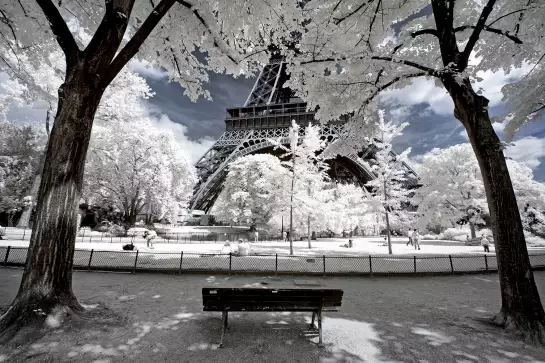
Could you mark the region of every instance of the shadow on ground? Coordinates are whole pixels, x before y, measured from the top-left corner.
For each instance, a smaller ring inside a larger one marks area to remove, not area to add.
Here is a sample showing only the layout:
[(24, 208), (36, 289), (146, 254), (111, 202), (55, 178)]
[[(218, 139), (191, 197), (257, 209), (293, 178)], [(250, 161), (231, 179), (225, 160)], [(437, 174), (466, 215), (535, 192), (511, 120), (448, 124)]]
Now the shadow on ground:
[[(232, 313), (229, 320), (230, 326), (225, 339), (225, 348), (218, 349), (220, 330), (220, 313), (203, 313), (200, 293), (203, 286), (239, 286), (294, 287), (293, 278), (285, 276), (280, 279), (266, 277), (185, 275), (180, 276), (136, 274), (92, 273), (74, 273), (74, 288), (78, 297), (90, 310), (102, 304), (125, 316), (128, 321), (123, 325), (104, 325), (86, 322), (64, 323), (60, 328), (49, 330), (44, 337), (21, 347), (0, 347), (0, 362), (86, 362), (103, 363), (126, 362), (263, 362), (431, 362), (545, 362), (545, 352), (499, 330), (478, 322), (477, 318), (488, 316), (499, 310), (499, 286), (496, 275), (413, 278), (338, 278), (316, 279), (323, 287), (341, 288), (345, 291), (343, 305), (338, 313), (326, 313), (323, 326), (325, 348), (317, 347), (317, 336), (307, 330), (310, 316), (305, 313)], [(0, 272), (0, 305), (5, 309), (16, 293), (22, 270), (2, 268)], [(536, 272), (536, 279), (541, 292), (545, 294), (545, 272)]]

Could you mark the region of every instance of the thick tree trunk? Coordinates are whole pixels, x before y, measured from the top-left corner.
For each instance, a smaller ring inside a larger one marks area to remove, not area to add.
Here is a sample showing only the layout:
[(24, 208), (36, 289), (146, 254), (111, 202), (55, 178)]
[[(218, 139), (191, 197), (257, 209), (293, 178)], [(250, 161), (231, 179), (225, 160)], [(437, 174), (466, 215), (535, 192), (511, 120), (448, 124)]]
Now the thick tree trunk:
[(59, 105), (53, 128), (48, 142), (41, 182), (38, 194), (36, 210), (36, 218), (33, 228), (24, 272), (18, 293), (8, 310), (0, 319), (0, 336), (8, 338), (22, 326), (29, 324), (40, 324), (47, 320), (50, 315), (60, 314), (64, 315), (83, 310), (72, 291), (72, 271), (77, 223), (78, 206), (81, 195), (84, 168), (94, 115), (103, 91), (100, 87), (93, 87), (94, 81), (91, 77), (85, 78), (85, 66), (82, 61), (67, 77), (67, 81), (59, 90)]
[(475, 225), (471, 222), (469, 222), (470, 231), (471, 235), (471, 239), (475, 239), (476, 238), (476, 234)]
[(494, 322), (520, 333), (529, 341), (545, 343), (545, 314), (533, 276), (516, 199), (500, 141), (493, 129), (488, 113), (488, 100), (473, 91), (469, 79), (465, 78), (462, 82), (453, 78), (442, 80), (455, 103), (455, 116), (465, 127), (480, 166), (488, 203), (494, 240), (495, 241), (502, 300), (502, 307), (500, 313), (494, 317)]

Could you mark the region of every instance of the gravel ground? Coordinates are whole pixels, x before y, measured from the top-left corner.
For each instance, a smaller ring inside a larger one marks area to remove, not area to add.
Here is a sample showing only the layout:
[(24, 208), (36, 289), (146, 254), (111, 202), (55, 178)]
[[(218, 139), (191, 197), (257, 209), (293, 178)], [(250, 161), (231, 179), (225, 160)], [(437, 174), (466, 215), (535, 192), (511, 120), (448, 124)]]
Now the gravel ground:
[[(545, 351), (527, 345), (498, 329), (478, 322), (475, 318), (490, 316), (500, 308), (498, 275), (453, 276), (420, 278), (399, 277), (393, 278), (305, 278), (317, 281), (323, 287), (344, 289), (343, 305), (338, 313), (325, 313), (324, 326), (325, 349), (315, 345), (317, 338), (303, 332), (310, 314), (296, 313), (230, 313), (230, 326), (223, 349), (217, 349), (220, 331), (220, 313), (203, 313), (200, 292), (203, 286), (265, 286), (260, 283), (267, 280), (267, 287), (294, 287), (294, 278), (287, 276), (277, 279), (267, 277), (187, 275), (178, 276), (146, 274), (136, 275), (77, 271), (74, 275), (74, 289), (81, 302), (91, 308), (97, 304), (103, 304), (126, 317), (128, 322), (117, 326), (81, 323), (77, 326), (67, 322), (35, 342), (14, 350), (0, 346), (0, 362), (86, 362), (103, 363), (126, 362), (324, 362), (442, 362), (545, 362)], [(17, 290), (22, 271), (18, 269), (0, 268), (0, 306), (7, 307)], [(536, 278), (541, 294), (545, 294), (545, 272), (536, 272)]]

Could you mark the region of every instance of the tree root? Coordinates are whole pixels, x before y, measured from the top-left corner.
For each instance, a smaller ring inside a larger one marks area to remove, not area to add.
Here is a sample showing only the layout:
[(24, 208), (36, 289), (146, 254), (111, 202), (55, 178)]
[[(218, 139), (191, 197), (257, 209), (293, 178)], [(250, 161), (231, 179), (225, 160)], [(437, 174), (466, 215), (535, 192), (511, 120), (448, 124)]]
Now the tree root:
[(518, 316), (506, 313), (502, 310), (498, 314), (491, 318), (487, 319), (479, 319), (479, 321), (490, 324), (494, 326), (503, 328), (507, 332), (520, 337), (525, 343), (533, 345), (545, 346), (545, 321), (531, 320), (527, 319), (522, 316)]
[(124, 323), (125, 319), (106, 308), (98, 305), (91, 309), (84, 309), (79, 303), (75, 297), (72, 296), (68, 298), (34, 299), (26, 299), (16, 298), (11, 305), (0, 318), (0, 344), (8, 344), (13, 347), (16, 347), (38, 339), (48, 332), (60, 328), (64, 329), (77, 328), (93, 323), (103, 324), (115, 324)]

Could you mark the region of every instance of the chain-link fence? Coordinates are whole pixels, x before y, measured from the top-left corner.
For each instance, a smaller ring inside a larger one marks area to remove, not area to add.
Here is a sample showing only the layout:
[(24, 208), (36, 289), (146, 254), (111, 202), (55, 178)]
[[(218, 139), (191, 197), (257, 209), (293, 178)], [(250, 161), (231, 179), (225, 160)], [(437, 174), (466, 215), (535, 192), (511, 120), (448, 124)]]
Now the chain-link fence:
[[(125, 271), (134, 273), (138, 271), (156, 271), (182, 273), (187, 272), (298, 274), (311, 275), (367, 275), (454, 274), (497, 271), (497, 261), (495, 254), (473, 255), (409, 256), (392, 255), (384, 256), (296, 256), (280, 254), (269, 255), (255, 254), (244, 256), (233, 254), (219, 254), (178, 252), (160, 253), (133, 251), (102, 251), (94, 250), (76, 250), (74, 256), (74, 268), (80, 270)], [(24, 266), (26, 261), (27, 247), (0, 247), (0, 266)], [(545, 254), (531, 254), (530, 259), (533, 269), (545, 269)]]

